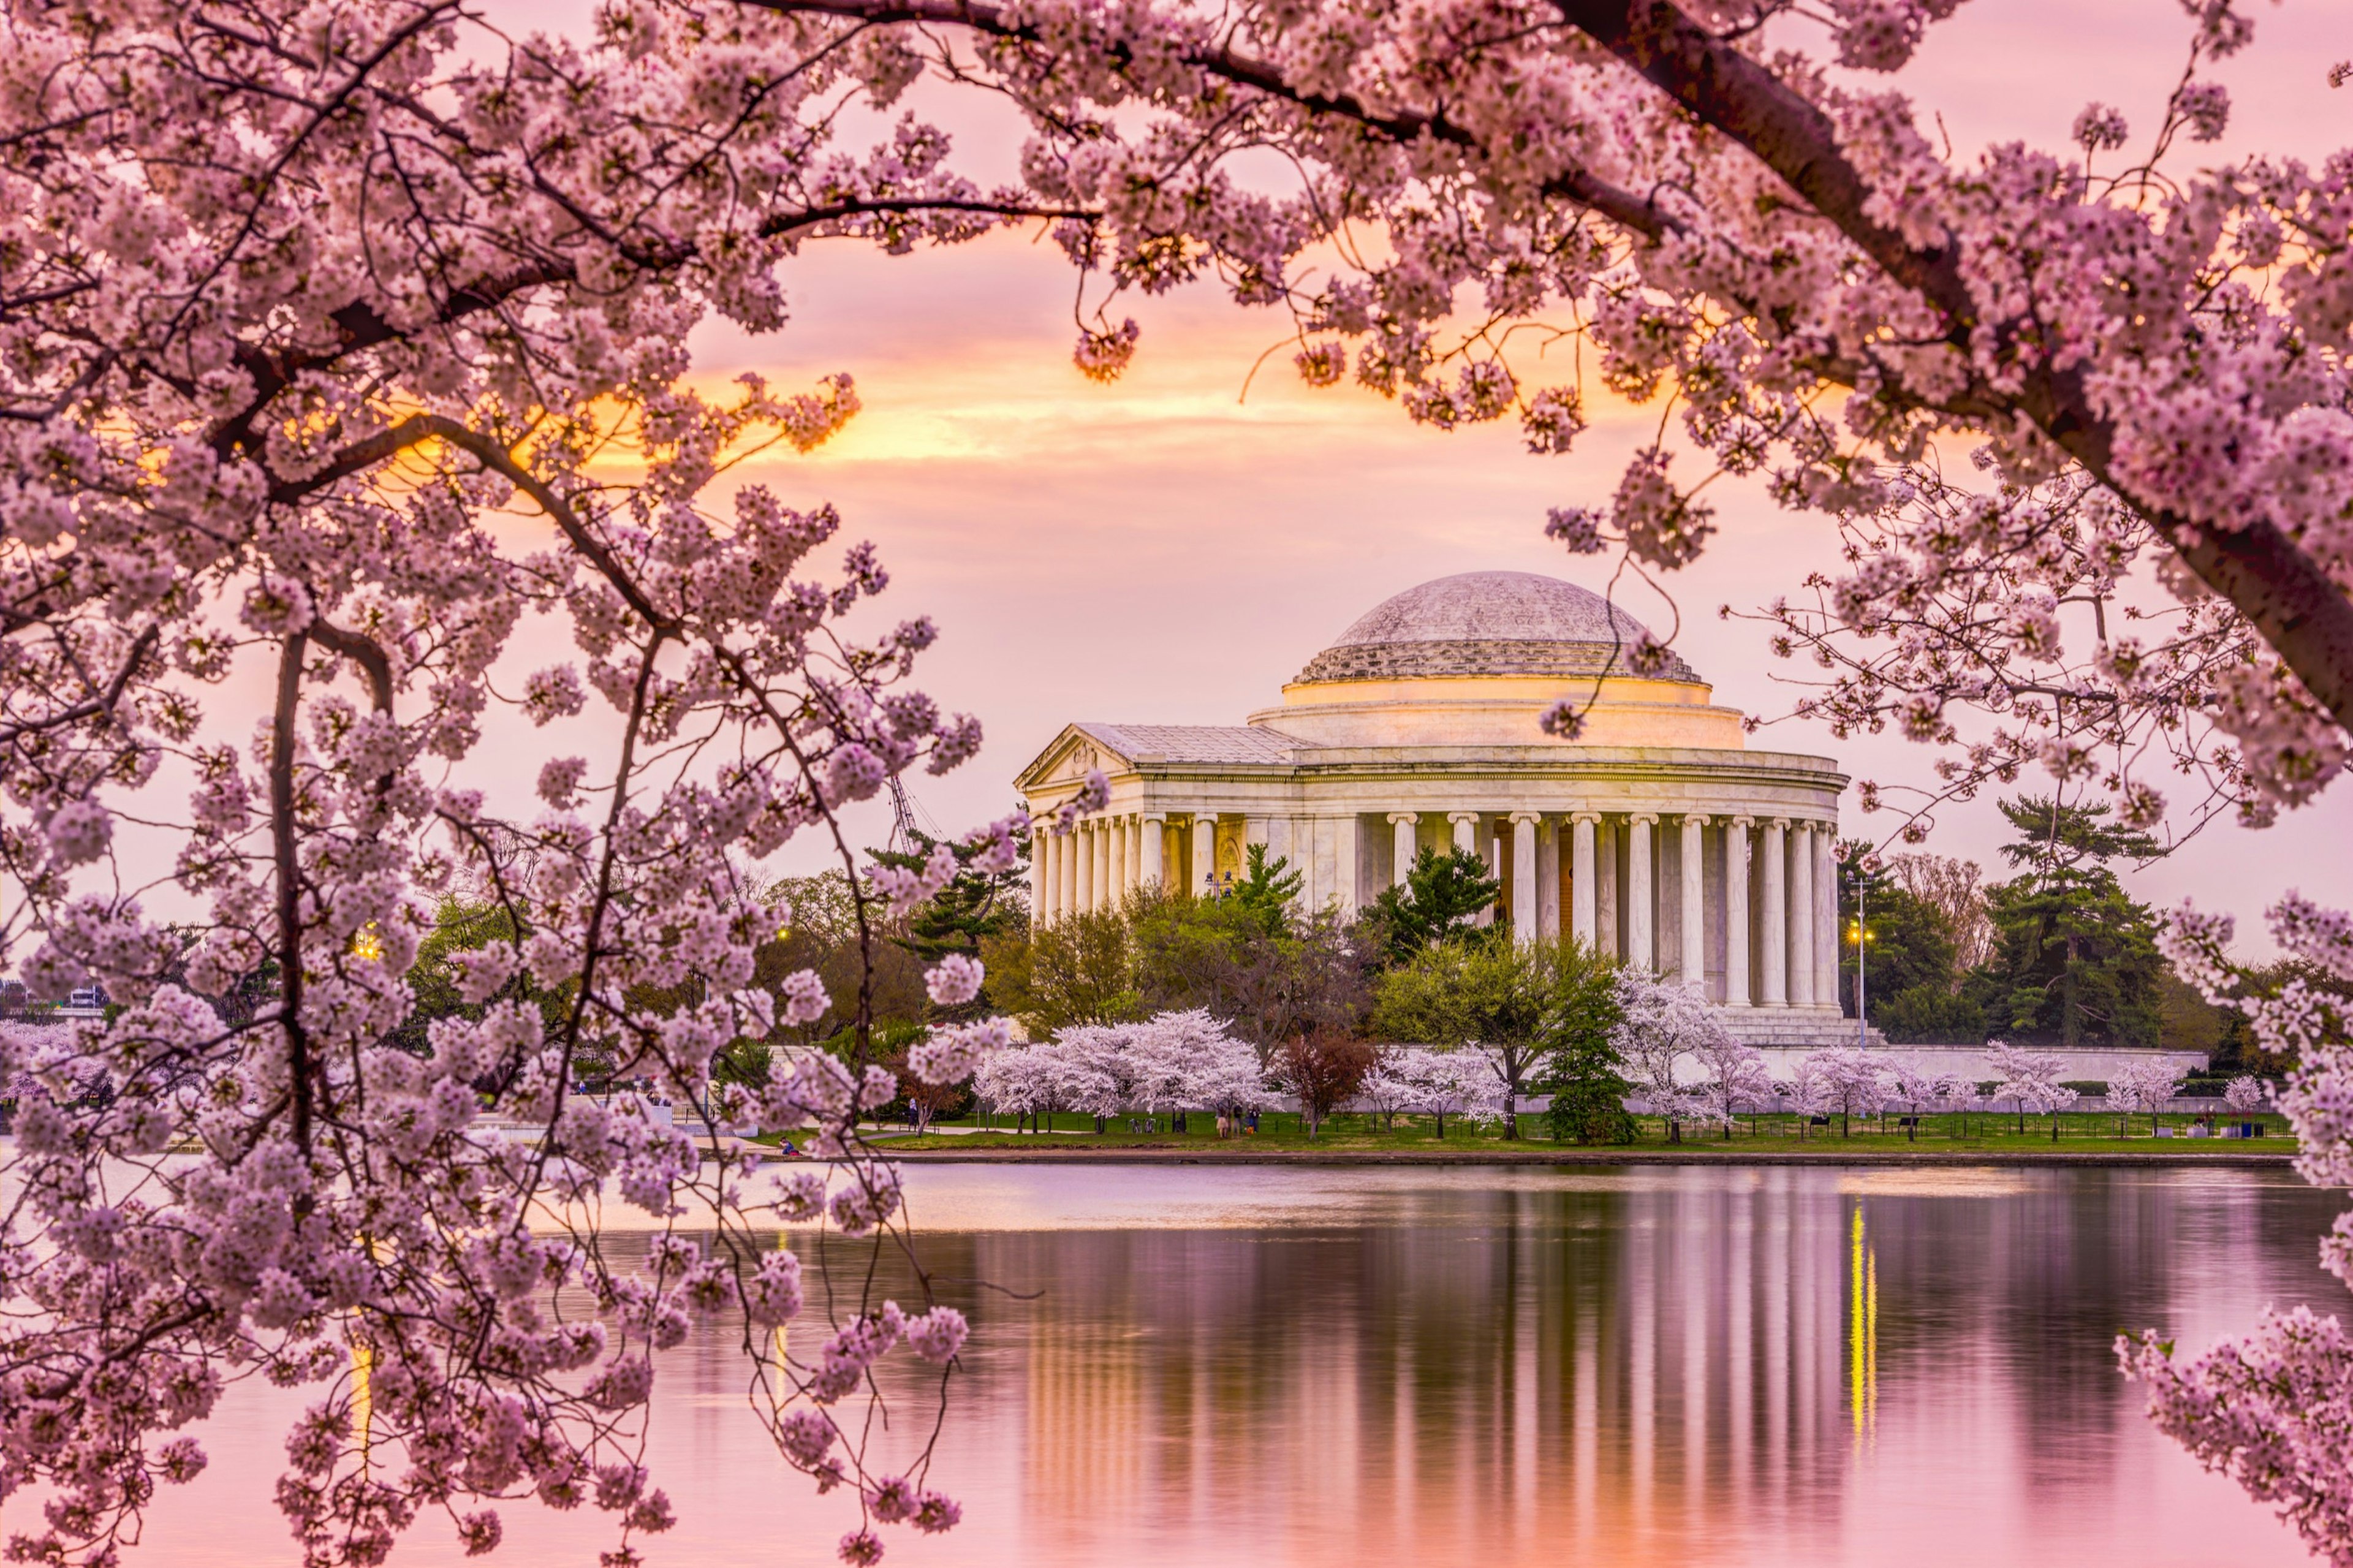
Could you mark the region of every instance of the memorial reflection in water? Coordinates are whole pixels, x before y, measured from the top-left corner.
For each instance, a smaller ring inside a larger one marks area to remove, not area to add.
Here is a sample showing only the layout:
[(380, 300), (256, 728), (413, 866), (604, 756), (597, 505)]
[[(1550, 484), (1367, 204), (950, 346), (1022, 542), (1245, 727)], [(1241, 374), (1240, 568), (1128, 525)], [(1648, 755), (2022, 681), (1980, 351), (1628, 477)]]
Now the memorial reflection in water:
[[(2338, 1203), (2280, 1173), (2099, 1170), (1936, 1172), (1666, 1168), (1552, 1172), (956, 1166), (908, 1173), (924, 1263), (975, 1321), (931, 1478), (964, 1501), (965, 1523), (947, 1537), (893, 1541), (896, 1564), (1528, 1563), (1945, 1564), (2059, 1561), (2256, 1565), (2306, 1561), (2288, 1531), (2150, 1430), (2108, 1347), (2119, 1327), (2154, 1325), (2194, 1348), (2250, 1320), (2266, 1300), (2338, 1310), (2344, 1292), (2316, 1268), (2315, 1247)], [(649, 1461), (678, 1506), (678, 1530), (643, 1545), (651, 1564), (820, 1563), (856, 1518), (852, 1499), (812, 1497), (751, 1427), (733, 1329), (708, 1323), (662, 1362)], [(289, 1396), (241, 1387), (212, 1439), (213, 1470), (160, 1499), (140, 1561), (184, 1565), (288, 1560), (269, 1494)], [(515, 1504), (500, 1561), (530, 1568), (589, 1560), (610, 1542), (588, 1511), (555, 1516)], [(892, 1421), (910, 1444), (929, 1429), (936, 1385), (895, 1386)], [(457, 1548), (426, 1529), (399, 1548), (406, 1563), (457, 1563)], [(854, 1294), (864, 1277), (839, 1252), (833, 1277)]]

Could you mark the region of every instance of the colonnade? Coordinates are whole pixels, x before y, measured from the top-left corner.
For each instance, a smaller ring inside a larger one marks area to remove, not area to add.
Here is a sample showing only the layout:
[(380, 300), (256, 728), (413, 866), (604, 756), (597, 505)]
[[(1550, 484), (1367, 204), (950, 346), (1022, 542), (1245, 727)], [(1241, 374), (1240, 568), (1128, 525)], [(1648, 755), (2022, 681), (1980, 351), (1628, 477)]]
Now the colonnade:
[(1032, 839), (1032, 908), (1039, 921), (1048, 922), (1077, 913), (1115, 908), (1136, 888), (1159, 885), (1165, 879), (1166, 828), (1169, 820), (1166, 813), (1130, 814), (1083, 818), (1066, 835), (1040, 832)]
[[(1681, 977), (1729, 1006), (1809, 1007), (1837, 1005), (1837, 930), (1833, 823), (1788, 816), (1636, 811), (1392, 811), (1349, 815), (1324, 844), (1335, 889), (1314, 897), (1338, 896), (1345, 910), (1357, 904), (1359, 850), (1386, 824), (1392, 880), (1401, 882), (1424, 837), (1425, 819), (1443, 822), (1438, 840), (1479, 855), (1508, 883), (1513, 928), (1554, 940), (1566, 933), (1639, 968)], [(1040, 834), (1033, 842), (1033, 909), (1043, 922), (1118, 906), (1133, 890), (1173, 879), (1196, 891), (1210, 885), (1216, 873), (1216, 814), (1205, 807), (1189, 815), (1187, 865), (1169, 867), (1172, 826), (1184, 813), (1136, 812), (1088, 817), (1065, 835)], [(1290, 854), (1290, 837), (1308, 822), (1250, 814), (1239, 824), (1245, 841), (1268, 843), (1271, 853)]]

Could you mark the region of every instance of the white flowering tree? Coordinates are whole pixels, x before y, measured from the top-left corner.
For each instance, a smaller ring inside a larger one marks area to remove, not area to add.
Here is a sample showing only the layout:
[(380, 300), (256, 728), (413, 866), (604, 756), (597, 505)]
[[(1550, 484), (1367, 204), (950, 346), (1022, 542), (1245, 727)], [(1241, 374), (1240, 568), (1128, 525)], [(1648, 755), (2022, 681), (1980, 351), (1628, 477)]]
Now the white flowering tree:
[(1741, 1111), (1755, 1112), (1778, 1095), (1778, 1086), (1772, 1078), (1762, 1052), (1739, 1041), (1720, 1028), (1704, 1033), (1690, 1053), (1701, 1076), (1688, 1092), (1699, 1108), (1701, 1117), (1722, 1127), (1727, 1140)]
[(1825, 1119), (1837, 1110), (1842, 1091), (1831, 1066), (1821, 1054), (1809, 1056), (1800, 1061), (1787, 1091), (1788, 1102), (1799, 1116), (1800, 1141), (1807, 1139), (1814, 1119)]
[(1821, 1113), (1840, 1116), (1841, 1137), (1850, 1136), (1852, 1117), (1875, 1115), (1887, 1101), (1888, 1086), (1883, 1079), (1881, 1062), (1867, 1052), (1856, 1048), (1813, 1053), (1803, 1065), (1820, 1089), (1828, 1109)]
[(2120, 1112), (2120, 1120), (2136, 1110), (2151, 1115), (2152, 1136), (2156, 1135), (2158, 1118), (2168, 1102), (2179, 1092), (2187, 1074), (2176, 1063), (2159, 1057), (2129, 1063), (2110, 1079), (2107, 1093), (2109, 1106)]
[[(860, 145), (837, 139), (848, 109), (892, 102), (915, 62), (850, 24), (620, 4), (580, 38), (546, 37), (439, 0), (156, 7), (104, 1), (81, 12), (12, 7), (0, 76), (0, 954), (40, 1000), (98, 983), (122, 1009), (108, 1021), (0, 1038), (0, 1081), (20, 1085), (0, 1188), (0, 1482), (16, 1557), (111, 1563), (154, 1489), (203, 1468), (202, 1425), (232, 1383), (256, 1378), (307, 1391), (276, 1492), (306, 1562), (377, 1563), (412, 1524), (491, 1551), (510, 1498), (603, 1510), (621, 1563), (673, 1516), (642, 1452), (659, 1354), (702, 1320), (724, 1323), (761, 1391), (750, 1422), (819, 1486), (849, 1485), (865, 1515), (840, 1553), (873, 1562), (884, 1523), (944, 1530), (956, 1506), (927, 1483), (922, 1435), (853, 1410), (886, 1352), (951, 1362), (964, 1330), (950, 1308), (851, 1294), (838, 1321), (774, 1333), (802, 1310), (796, 1256), (767, 1235), (781, 1218), (903, 1245), (895, 1175), (863, 1152), (855, 1123), (899, 1088), (870, 1057), (871, 963), (834, 998), (814, 973), (754, 987), (755, 954), (778, 921), (754, 896), (754, 867), (792, 841), (839, 861), (866, 950), (955, 870), (947, 847), (912, 868), (854, 854), (839, 815), (911, 769), (946, 772), (974, 755), (981, 731), (913, 684), (932, 622), (885, 614), (886, 565), (832, 510), (730, 475), (746, 457), (811, 450), (858, 412), (851, 379), (698, 389), (686, 344), (722, 321), (757, 334), (786, 320), (776, 267), (805, 241), (843, 236), (888, 250), (964, 237), (1029, 205), (946, 173), (944, 137), (912, 119)], [(836, 1182), (803, 1172), (781, 1197), (723, 1147), (572, 1088), (588, 1060), (721, 1124), (812, 1127)], [(458, 960), (462, 1012), (419, 1021), (407, 972), (446, 896), (488, 906), (502, 933)], [(784, 1043), (834, 1005), (850, 1021), (848, 1059), (806, 1051), (755, 1082), (714, 1082), (712, 1061), (740, 1041)], [(598, 1242), (603, 1205), (634, 1206), (654, 1229), (642, 1268)], [(967, 841), (977, 870), (1009, 871), (1029, 826), (1016, 817)], [(944, 1035), (923, 1059), (947, 1075), (977, 1048)], [(936, 970), (934, 995), (969, 999), (976, 971)]]
[(1382, 1053), (1380, 1061), (1367, 1079), (1371, 1092), (1394, 1100), (1400, 1111), (1433, 1117), (1438, 1138), (1444, 1140), (1446, 1119), (1450, 1116), (1477, 1123), (1500, 1122), (1505, 1118), (1507, 1103), (1504, 1075), (1493, 1053), (1474, 1045), (1440, 1051), (1421, 1047), (1392, 1047)]
[[(1105, 1120), (1134, 1110), (1169, 1114), (1183, 1110), (1205, 1110), (1228, 1116), (1280, 1108), (1283, 1100), (1269, 1084), (1255, 1049), (1205, 1010), (1195, 1009), (1116, 1025), (1071, 1026), (1041, 1043), (978, 1056), (976, 1089), (999, 1109), (1035, 1115), (1067, 1110), (1097, 1118), (1099, 1132)], [(1003, 1029), (1002, 1023), (966, 1027)]]
[(1398, 1113), (1413, 1114), (1419, 1092), (1412, 1079), (1402, 1070), (1412, 1053), (1421, 1048), (1391, 1045), (1377, 1047), (1374, 1065), (1358, 1085), (1355, 1102), (1364, 1110), (1381, 1118), (1384, 1129), (1391, 1128)]
[(1018, 1131), (1023, 1118), (1039, 1131), (1050, 1130), (1050, 1116), (1070, 1107), (1062, 1062), (1048, 1044), (1031, 1044), (987, 1054), (977, 1065), (972, 1081), (976, 1095), (995, 1111), (1014, 1116)]
[(1914, 1125), (1907, 1129), (1907, 1136), (1916, 1142), (1916, 1117), (1937, 1099), (1937, 1082), (1909, 1063), (1900, 1061), (1893, 1066), (1880, 1068), (1883, 1102), (1903, 1110), (1915, 1119)]
[(2251, 1114), (2260, 1110), (2268, 1100), (2268, 1091), (2261, 1079), (2252, 1075), (2242, 1075), (2233, 1078), (2225, 1085), (2223, 1099), (2232, 1111), (2242, 1114)]
[(1938, 1076), (1933, 1082), (1932, 1089), (1935, 1102), (1941, 1110), (1960, 1119), (1962, 1136), (1968, 1133), (1967, 1114), (1979, 1103), (1978, 1083), (1957, 1073), (1947, 1073)]
[(1134, 1061), (1140, 1108), (1168, 1112), (1198, 1109), (1230, 1118), (1249, 1111), (1280, 1110), (1284, 1100), (1270, 1083), (1257, 1048), (1204, 1009), (1161, 1014), (1144, 1023), (1123, 1026)]
[(1708, 1115), (1710, 1099), (1683, 1069), (1684, 1060), (1707, 1053), (1712, 1059), (1725, 1061), (1736, 1054), (1719, 1011), (1688, 985), (1628, 969), (1617, 976), (1620, 1015), (1610, 1037), (1626, 1067), (1628, 1079), (1667, 1123), (1669, 1141), (1679, 1142), (1683, 1120)]
[(2019, 1115), (2019, 1131), (2024, 1131), (2024, 1115), (2030, 1110), (2049, 1116), (2052, 1142), (2059, 1140), (2062, 1114), (2080, 1098), (2080, 1091), (2061, 1083), (2059, 1076), (2063, 1069), (2063, 1058), (2056, 1054), (2032, 1051), (2010, 1046), (2006, 1041), (1988, 1041), (1988, 1061), (1999, 1079), (1990, 1099), (2011, 1101)]

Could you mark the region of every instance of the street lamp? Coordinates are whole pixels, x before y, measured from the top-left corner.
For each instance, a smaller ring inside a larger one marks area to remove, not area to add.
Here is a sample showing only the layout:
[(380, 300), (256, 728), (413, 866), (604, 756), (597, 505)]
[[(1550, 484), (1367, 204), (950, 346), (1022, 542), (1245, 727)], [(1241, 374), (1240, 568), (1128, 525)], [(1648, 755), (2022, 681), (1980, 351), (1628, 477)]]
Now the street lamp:
[(1857, 916), (1851, 929), (1857, 950), (1857, 990), (1858, 1050), (1867, 1049), (1867, 995), (1866, 982), (1868, 931), (1864, 905), (1867, 879), (1864, 863), (1859, 860), (1849, 877), (1856, 897)]

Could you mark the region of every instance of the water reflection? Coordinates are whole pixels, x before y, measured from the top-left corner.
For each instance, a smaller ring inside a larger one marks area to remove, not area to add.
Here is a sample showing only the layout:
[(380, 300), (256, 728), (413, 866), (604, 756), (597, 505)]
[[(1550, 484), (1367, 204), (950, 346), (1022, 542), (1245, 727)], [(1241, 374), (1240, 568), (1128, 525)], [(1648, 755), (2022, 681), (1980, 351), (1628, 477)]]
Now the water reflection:
[[(2336, 1205), (2284, 1176), (2220, 1172), (1884, 1172), (1666, 1170), (1569, 1173), (956, 1167), (910, 1173), (926, 1258), (976, 1324), (934, 1477), (965, 1500), (965, 1525), (937, 1542), (893, 1535), (894, 1563), (1865, 1563), (2058, 1560), (2259, 1563), (2306, 1560), (2285, 1530), (2148, 1431), (2107, 1350), (2118, 1328), (2151, 1324), (2200, 1346), (2272, 1300), (2342, 1306), (2312, 1250)], [(771, 1458), (743, 1411), (743, 1371), (715, 1330), (681, 1347), (665, 1364), (652, 1450), (682, 1524), (649, 1549), (653, 1563), (821, 1563), (852, 1517), (839, 1497), (818, 1500)], [(280, 1452), (258, 1390), (234, 1413), (249, 1446), (157, 1514), (149, 1563), (290, 1561), (266, 1498)], [(532, 1565), (594, 1561), (598, 1522), (512, 1508), (503, 1559)], [(395, 1560), (457, 1560), (429, 1531)], [(912, 1385), (897, 1417), (911, 1431), (929, 1423)]]

